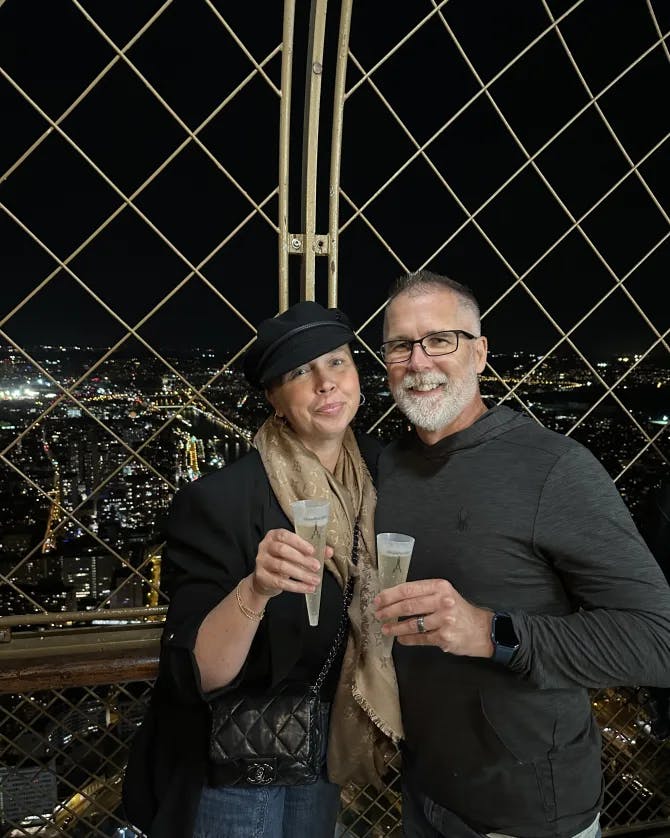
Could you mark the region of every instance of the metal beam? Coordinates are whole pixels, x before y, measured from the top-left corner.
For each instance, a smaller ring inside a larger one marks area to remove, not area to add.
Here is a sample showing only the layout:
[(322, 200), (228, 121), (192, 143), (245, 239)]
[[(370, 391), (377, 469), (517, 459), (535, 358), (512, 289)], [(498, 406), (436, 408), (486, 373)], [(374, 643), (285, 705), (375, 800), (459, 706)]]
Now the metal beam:
[(329, 241), (328, 300), (328, 307), (336, 307), (338, 302), (339, 210), (341, 155), (346, 79), (353, 0), (342, 0), (341, 9), (333, 103), (333, 112), (330, 169), (328, 237)]
[(289, 261), (290, 247), (288, 227), (289, 192), (290, 131), (292, 75), (294, 52), (295, 0), (285, 0), (284, 8), (281, 74), (281, 86), (279, 136), (279, 168), (278, 191), (279, 236), (278, 240), (279, 258), (279, 283), (278, 296), (280, 312), (286, 310), (289, 304)]
[(306, 90), (303, 126), (302, 226), (305, 239), (302, 267), (300, 296), (302, 300), (315, 300), (315, 259), (319, 249), (318, 242), (322, 241), (320, 252), (326, 252), (326, 237), (316, 235), (316, 200), (319, 122), (327, 5), (327, 0), (312, 0), (310, 12), (310, 24), (306, 82)]

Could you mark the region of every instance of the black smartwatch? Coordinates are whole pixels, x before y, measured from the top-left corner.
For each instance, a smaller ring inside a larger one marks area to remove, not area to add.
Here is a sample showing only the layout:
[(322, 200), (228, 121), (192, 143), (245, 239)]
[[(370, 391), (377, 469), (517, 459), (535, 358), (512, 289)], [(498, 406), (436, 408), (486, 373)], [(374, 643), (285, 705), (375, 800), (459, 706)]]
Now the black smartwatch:
[(508, 612), (496, 612), (492, 618), (491, 639), (494, 646), (493, 661), (504, 665), (508, 665), (519, 646), (519, 641), (515, 633), (511, 617)]

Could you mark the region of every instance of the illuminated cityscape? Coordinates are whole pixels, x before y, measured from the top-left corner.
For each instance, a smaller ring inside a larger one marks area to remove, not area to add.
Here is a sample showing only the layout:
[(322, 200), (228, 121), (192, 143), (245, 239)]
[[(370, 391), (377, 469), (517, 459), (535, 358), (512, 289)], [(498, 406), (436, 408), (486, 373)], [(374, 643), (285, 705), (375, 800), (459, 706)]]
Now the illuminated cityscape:
[[(111, 357), (96, 367), (94, 374), (78, 380), (106, 352), (89, 347), (41, 347), (28, 350), (41, 369), (10, 348), (0, 358), (0, 441), (13, 467), (4, 467), (0, 493), (0, 605), (2, 615), (23, 615), (44, 610), (66, 612), (163, 605), (168, 602), (160, 587), (164, 525), (173, 493), (182, 485), (236, 460), (251, 448), (253, 434), (269, 413), (263, 393), (250, 390), (237, 366), (230, 368), (212, 349), (163, 355), (169, 366), (157, 357)], [(670, 369), (650, 358), (614, 357), (593, 365), (599, 377), (581, 363), (556, 354), (549, 357), (521, 353), (490, 355), (490, 365), (481, 378), (483, 394), (529, 412), (548, 427), (574, 436), (593, 451), (609, 470), (634, 515), (663, 472), (664, 463), (650, 445), (648, 455), (635, 460), (645, 432), (650, 438), (668, 423)], [(78, 835), (76, 823), (98, 822), (102, 832), (117, 837), (136, 834), (99, 814), (118, 807), (120, 774), (87, 784), (87, 776), (95, 774), (94, 761), (88, 766), (87, 738), (99, 738), (108, 726), (110, 697), (103, 691), (81, 693), (79, 710), (39, 692), (27, 705), (19, 695), (7, 695), (2, 702), (19, 725), (10, 738), (23, 744), (6, 749), (0, 783), (4, 794), (0, 822), (31, 824), (32, 813), (53, 811), (58, 824), (59, 801), (67, 801), (61, 813), (66, 824), (74, 811), (73, 834)], [(664, 812), (665, 786), (670, 769), (665, 753), (653, 739), (636, 690), (602, 690), (592, 704), (602, 732), (609, 822), (625, 821), (630, 806), (640, 807), (649, 820)], [(383, 366), (365, 351), (355, 351), (366, 400), (355, 422), (384, 442), (406, 431), (406, 421), (393, 407)], [(142, 715), (144, 685), (138, 684), (119, 701), (114, 697), (113, 734), (127, 743)], [(621, 405), (599, 397), (618, 380)], [(59, 762), (38, 770), (61, 739)], [(34, 715), (39, 726), (27, 738), (19, 733)], [(392, 827), (395, 817), (380, 810), (378, 817)], [(14, 629), (17, 636), (29, 626)]]
[[(0, 443), (7, 454), (0, 487), (0, 613), (9, 616), (45, 611), (78, 612), (168, 604), (161, 587), (161, 555), (166, 517), (175, 491), (184, 484), (235, 461), (251, 447), (253, 434), (269, 413), (263, 393), (249, 389), (237, 365), (227, 368), (225, 355), (209, 349), (140, 357), (112, 355), (97, 347), (28, 347), (25, 355), (8, 347), (0, 357)], [(626, 356), (605, 358), (588, 367), (572, 356), (492, 353), (481, 383), (485, 396), (529, 412), (548, 427), (575, 437), (593, 451), (611, 474), (634, 515), (664, 472), (664, 461), (651, 444), (644, 445), (668, 424), (670, 372), (662, 358)], [(115, 838), (136, 834), (118, 824), (120, 773), (114, 768), (104, 782), (86, 779), (96, 775), (95, 751), (88, 746), (110, 730), (126, 748), (146, 703), (146, 684), (82, 691), (75, 711), (68, 697), (36, 692), (28, 703), (20, 694), (7, 694), (1, 703), (13, 724), (2, 759), (0, 823), (22, 823), (21, 831), (6, 831), (7, 838), (44, 821), (40, 813), (54, 812), (54, 823), (71, 823), (72, 835), (86, 836), (89, 822)], [(666, 815), (665, 790), (670, 771), (667, 753), (651, 735), (642, 700), (635, 690), (605, 690), (595, 694), (593, 707), (603, 734), (608, 823), (625, 822), (632, 806), (649, 820)], [(406, 431), (406, 422), (393, 406), (383, 366), (366, 351), (355, 350), (366, 400), (355, 422), (385, 442)], [(381, 810), (374, 816), (392, 828), (398, 817)], [(13, 629), (15, 637), (31, 630), (28, 624)], [(616, 383), (619, 402), (607, 390)], [(352, 800), (349, 817), (355, 817), (357, 804)]]
[[(265, 4), (156, 0), (146, 3), (0, 1), (0, 53), (3, 126), (0, 186), (2, 270), (0, 329), (0, 771), (0, 838), (140, 838), (121, 811), (120, 788), (130, 743), (144, 715), (154, 682), (169, 579), (162, 558), (169, 504), (179, 487), (243, 457), (269, 410), (262, 393), (249, 390), (235, 358), (261, 321), (297, 299), (335, 300), (349, 315), (363, 346), (377, 347), (390, 280), (424, 266), (473, 286), (479, 300), (491, 352), (481, 391), (586, 445), (601, 460), (636, 519), (670, 463), (670, 320), (664, 292), (670, 263), (670, 119), (658, 93), (670, 85), (670, 3), (603, 3), (587, 0), (492, 3), (438, 0), (421, 3), (320, 2)], [(657, 737), (649, 689), (613, 687), (592, 692), (592, 707), (603, 736), (603, 835), (670, 836), (670, 742)], [(383, 790), (345, 788), (338, 837), (398, 838), (401, 829), (400, 778), (396, 769)], [(378, 359), (357, 351), (364, 401), (355, 424), (385, 442), (406, 431)]]
[[(110, 356), (100, 347), (28, 347), (25, 355), (9, 347), (0, 354), (0, 441), (6, 457), (0, 487), (0, 613), (5, 616), (47, 611), (73, 612), (167, 605), (161, 584), (161, 555), (166, 517), (175, 491), (182, 485), (238, 459), (251, 447), (254, 432), (269, 413), (263, 393), (250, 390), (237, 365), (227, 368), (225, 356), (210, 349), (142, 357)], [(98, 833), (116, 838), (137, 838), (136, 832), (123, 824), (119, 804), (122, 757), (112, 756), (104, 780), (98, 779), (100, 755), (124, 754), (146, 706), (147, 684), (141, 682), (57, 692), (7, 693), (0, 703), (7, 720), (4, 745), (0, 744), (0, 833), (5, 838), (28, 834), (88, 836), (93, 823)], [(669, 423), (670, 371), (662, 359), (613, 356), (587, 366), (572, 356), (520, 353), (492, 355), (481, 382), (484, 396), (528, 411), (549, 428), (571, 435), (591, 449), (612, 475), (634, 516), (667, 467), (650, 440)], [(594, 693), (593, 709), (603, 735), (606, 824), (626, 823), (632, 809), (649, 821), (669, 815), (666, 790), (670, 776), (669, 752), (652, 736), (642, 690), (608, 689)], [(406, 431), (406, 421), (393, 407), (383, 366), (367, 352), (355, 350), (366, 400), (355, 422), (385, 442)], [(357, 826), (359, 807), (370, 805), (376, 820), (396, 836), (397, 812), (387, 808), (397, 797), (397, 789), (373, 804), (348, 800), (349, 835), (368, 835), (367, 826)], [(12, 629), (16, 638), (32, 628), (27, 624)], [(616, 383), (619, 401), (606, 391)], [(55, 831), (42, 827), (50, 818)]]
[[(67, 611), (167, 604), (156, 588), (164, 523), (173, 493), (181, 485), (235, 460), (249, 449), (254, 433), (269, 412), (262, 393), (251, 391), (237, 368), (227, 369), (212, 350), (197, 350), (170, 359), (171, 371), (157, 358), (112, 357), (81, 383), (76, 380), (104, 352), (90, 348), (38, 347), (32, 351), (44, 373), (9, 348), (0, 360), (0, 441), (13, 468), (5, 467), (0, 492), (0, 571), (8, 581), (0, 586), (0, 610), (6, 615), (42, 610)], [(629, 415), (606, 399), (579, 424), (603, 388), (586, 368), (557, 355), (544, 359), (525, 353), (506, 356), (494, 355), (481, 383), (484, 393), (497, 401), (506, 394), (511, 407), (526, 406), (538, 420), (561, 433), (571, 432), (597, 455), (613, 477), (619, 476), (641, 447), (641, 427), (650, 435), (668, 420), (670, 370), (647, 360), (634, 367), (620, 387)], [(395, 409), (377, 424), (392, 405), (383, 367), (363, 351), (356, 351), (366, 403), (359, 413), (358, 425), (386, 441), (403, 432), (406, 423)], [(662, 459), (648, 456), (626, 470), (618, 485), (633, 514), (661, 472)], [(634, 358), (615, 358), (598, 364), (599, 375), (608, 383), (617, 380), (634, 364)]]

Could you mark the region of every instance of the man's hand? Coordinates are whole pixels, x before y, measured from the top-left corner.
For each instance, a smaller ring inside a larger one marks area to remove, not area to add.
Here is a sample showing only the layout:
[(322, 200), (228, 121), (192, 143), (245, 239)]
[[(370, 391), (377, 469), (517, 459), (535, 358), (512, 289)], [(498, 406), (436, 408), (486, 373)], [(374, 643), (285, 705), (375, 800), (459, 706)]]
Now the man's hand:
[[(402, 645), (433, 645), (450, 654), (478, 657), (491, 657), (494, 650), (490, 635), (493, 612), (473, 605), (466, 601), (446, 579), (429, 579), (404, 583), (381, 592), (375, 599), (376, 617), (386, 624), (382, 628), (384, 635), (395, 636)], [(398, 618), (405, 618), (399, 622), (387, 622)]]

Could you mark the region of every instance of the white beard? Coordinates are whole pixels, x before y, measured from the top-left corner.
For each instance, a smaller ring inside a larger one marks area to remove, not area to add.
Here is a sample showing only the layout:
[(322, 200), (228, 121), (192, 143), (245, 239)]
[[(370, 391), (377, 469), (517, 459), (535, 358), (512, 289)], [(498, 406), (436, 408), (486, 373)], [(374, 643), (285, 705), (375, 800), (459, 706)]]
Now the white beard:
[[(398, 406), (412, 424), (421, 429), (431, 432), (439, 431), (453, 422), (476, 396), (478, 391), (478, 376), (473, 370), (468, 376), (461, 378), (452, 378), (441, 372), (407, 373), (398, 386), (392, 389), (393, 396)], [(431, 386), (442, 385), (441, 389), (428, 396), (416, 396), (410, 387)]]

